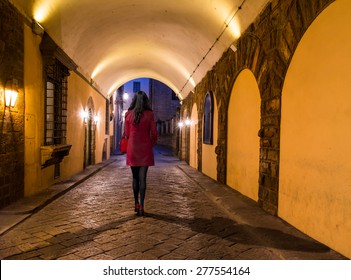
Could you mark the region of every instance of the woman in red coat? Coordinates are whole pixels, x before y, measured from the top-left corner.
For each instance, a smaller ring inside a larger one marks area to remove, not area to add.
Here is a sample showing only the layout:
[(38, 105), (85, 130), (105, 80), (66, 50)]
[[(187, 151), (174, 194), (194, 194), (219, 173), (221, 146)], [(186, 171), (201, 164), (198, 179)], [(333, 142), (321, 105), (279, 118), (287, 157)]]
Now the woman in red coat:
[[(148, 167), (154, 165), (154, 160), (153, 147), (156, 143), (157, 139), (157, 131), (154, 119), (154, 115), (148, 98), (145, 92), (139, 90), (135, 95), (129, 108), (125, 116), (126, 129), (125, 133), (128, 139), (128, 145), (126, 159), (126, 164), (131, 167), (133, 178), (133, 190), (135, 201), (135, 210), (139, 216), (144, 214), (144, 202), (146, 190), (146, 179)], [(139, 193), (140, 195), (140, 202), (139, 199)]]

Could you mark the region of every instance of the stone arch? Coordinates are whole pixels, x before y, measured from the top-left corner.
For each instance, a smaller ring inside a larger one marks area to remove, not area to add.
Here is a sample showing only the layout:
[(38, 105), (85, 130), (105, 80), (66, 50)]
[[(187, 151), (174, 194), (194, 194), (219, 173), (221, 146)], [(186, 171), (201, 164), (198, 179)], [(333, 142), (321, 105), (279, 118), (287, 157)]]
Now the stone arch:
[(227, 155), (228, 109), (233, 87), (237, 77), (244, 69), (249, 69), (257, 80), (258, 79), (263, 64), (262, 59), (263, 55), (261, 49), (262, 44), (260, 38), (252, 32), (247, 32), (237, 41), (237, 51), (233, 52), (230, 48), (221, 60), (221, 62), (230, 65), (222, 75), (216, 75), (214, 78), (224, 86), (217, 87), (214, 93), (218, 102), (218, 125), (218, 138), (218, 143), (216, 148), (217, 160), (217, 180), (222, 183), (227, 183)]
[[(347, 256), (351, 257), (351, 242), (349, 237), (351, 230), (351, 205), (350, 173), (351, 167), (351, 135), (350, 131), (351, 115), (351, 94), (350, 75), (351, 61), (349, 52), (351, 48), (351, 32), (349, 28), (351, 21), (349, 13), (351, 6), (350, 1), (341, 0), (336, 1), (321, 13), (311, 25), (299, 43), (288, 69), (282, 93), (282, 109), (281, 128), (279, 202), (278, 214), (282, 218), (309, 235)], [(324, 40), (327, 33), (328, 40)]]
[(227, 157), (227, 184), (241, 193), (256, 201), (258, 200), (259, 157), (260, 143), (257, 134), (260, 127), (260, 95), (256, 79), (250, 70), (244, 69), (238, 76), (234, 85), (232, 91), (228, 108)]
[(314, 19), (335, 0), (322, 0), (316, 1), (298, 0), (274, 2), (270, 3), (252, 25), (248, 27), (237, 43), (237, 51), (227, 50), (219, 60), (195, 88), (196, 95), (191, 94), (182, 102), (188, 106), (196, 100), (197, 104), (204, 98), (203, 94), (212, 90), (218, 100), (218, 124), (218, 140), (216, 149), (217, 159), (217, 180), (222, 183), (226, 183), (227, 143), (227, 110), (231, 91), (237, 75), (245, 68), (250, 69), (256, 78), (261, 96), (261, 124), (259, 134), (260, 138), (259, 185), (258, 205), (271, 214), (276, 215), (278, 210), (279, 172), (280, 133), (281, 99), (282, 90), (286, 73), (293, 54), (301, 38)]

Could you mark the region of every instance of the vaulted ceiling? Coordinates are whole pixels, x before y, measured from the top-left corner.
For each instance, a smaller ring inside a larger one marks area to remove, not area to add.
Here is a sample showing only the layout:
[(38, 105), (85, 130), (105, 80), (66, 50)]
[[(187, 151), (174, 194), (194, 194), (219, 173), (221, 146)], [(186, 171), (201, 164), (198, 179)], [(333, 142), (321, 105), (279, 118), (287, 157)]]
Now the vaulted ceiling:
[(172, 88), (182, 100), (201, 80), (233, 42), (237, 40), (243, 32), (254, 20), (270, 0), (9, 0), (30, 19), (35, 19), (77, 65), (82, 73), (93, 80), (102, 91), (107, 96), (120, 86), (132, 79), (144, 77), (157, 79)]

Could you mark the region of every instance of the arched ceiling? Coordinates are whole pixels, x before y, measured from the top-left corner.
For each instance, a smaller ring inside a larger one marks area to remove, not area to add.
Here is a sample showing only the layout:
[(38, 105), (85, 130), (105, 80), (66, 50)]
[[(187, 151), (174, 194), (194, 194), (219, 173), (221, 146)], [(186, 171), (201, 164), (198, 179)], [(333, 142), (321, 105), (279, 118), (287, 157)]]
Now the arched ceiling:
[(45, 30), (79, 67), (79, 70), (94, 81), (106, 96), (126, 82), (135, 78), (147, 77), (157, 79), (172, 88), (182, 100), (201, 80), (228, 48), (253, 21), (270, 0), (98, 0), (10, 0), (13, 4), (29, 18), (34, 19), (43, 26)]

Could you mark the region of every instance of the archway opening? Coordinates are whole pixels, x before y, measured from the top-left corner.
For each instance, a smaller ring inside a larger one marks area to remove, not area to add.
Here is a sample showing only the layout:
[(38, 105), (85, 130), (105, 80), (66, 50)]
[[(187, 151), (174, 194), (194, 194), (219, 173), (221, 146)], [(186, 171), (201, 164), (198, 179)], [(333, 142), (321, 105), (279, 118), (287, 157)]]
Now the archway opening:
[(245, 68), (238, 76), (232, 89), (228, 110), (228, 123), (227, 146), (227, 184), (241, 193), (256, 201), (258, 200), (259, 157), (260, 144), (257, 132), (260, 128), (260, 95), (257, 83), (253, 73), (249, 70)]

